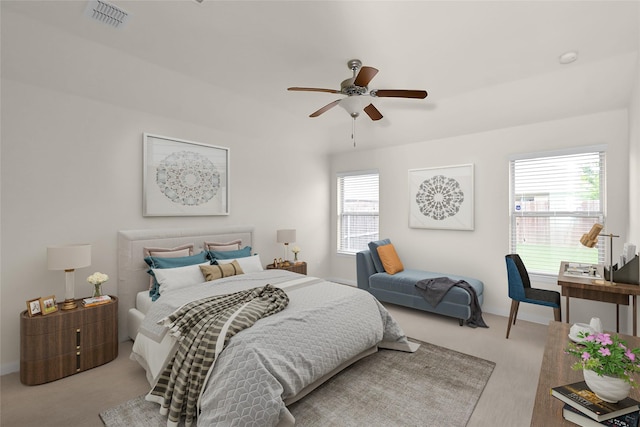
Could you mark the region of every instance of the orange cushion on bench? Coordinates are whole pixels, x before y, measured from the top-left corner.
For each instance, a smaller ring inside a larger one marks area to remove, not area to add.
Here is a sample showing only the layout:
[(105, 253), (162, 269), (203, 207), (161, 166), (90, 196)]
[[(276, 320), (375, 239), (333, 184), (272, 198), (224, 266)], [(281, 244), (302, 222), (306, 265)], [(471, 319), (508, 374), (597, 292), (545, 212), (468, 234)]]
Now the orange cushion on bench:
[(394, 274), (403, 271), (404, 269), (403, 265), (398, 256), (392, 243), (387, 245), (377, 247), (378, 254), (386, 272), (389, 274)]

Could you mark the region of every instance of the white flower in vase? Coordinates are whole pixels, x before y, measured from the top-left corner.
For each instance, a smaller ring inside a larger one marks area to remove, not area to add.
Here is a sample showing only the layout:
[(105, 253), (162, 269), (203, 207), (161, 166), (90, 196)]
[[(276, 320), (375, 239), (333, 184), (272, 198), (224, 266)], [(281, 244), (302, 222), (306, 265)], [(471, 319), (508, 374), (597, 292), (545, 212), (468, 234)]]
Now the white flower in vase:
[(297, 246), (293, 246), (291, 250), (294, 255), (294, 261), (298, 261), (298, 253), (300, 252), (300, 248)]

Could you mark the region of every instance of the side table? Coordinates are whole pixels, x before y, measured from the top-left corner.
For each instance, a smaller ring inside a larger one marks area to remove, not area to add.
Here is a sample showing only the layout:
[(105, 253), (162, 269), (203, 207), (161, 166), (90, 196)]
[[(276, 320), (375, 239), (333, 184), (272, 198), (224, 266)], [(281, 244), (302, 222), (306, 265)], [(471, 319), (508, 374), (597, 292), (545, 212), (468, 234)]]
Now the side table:
[(114, 360), (118, 354), (118, 298), (112, 295), (112, 301), (104, 304), (90, 307), (82, 307), (82, 299), (76, 300), (79, 308), (71, 310), (61, 310), (62, 304), (58, 304), (59, 310), (53, 314), (29, 317), (25, 310), (20, 314), (20, 381), (26, 385), (35, 385), (53, 381), (90, 369)]
[(304, 262), (296, 262), (296, 263), (286, 267), (285, 266), (270, 264), (265, 267), (268, 269), (281, 269), (301, 274), (307, 275), (307, 263), (303, 261)]

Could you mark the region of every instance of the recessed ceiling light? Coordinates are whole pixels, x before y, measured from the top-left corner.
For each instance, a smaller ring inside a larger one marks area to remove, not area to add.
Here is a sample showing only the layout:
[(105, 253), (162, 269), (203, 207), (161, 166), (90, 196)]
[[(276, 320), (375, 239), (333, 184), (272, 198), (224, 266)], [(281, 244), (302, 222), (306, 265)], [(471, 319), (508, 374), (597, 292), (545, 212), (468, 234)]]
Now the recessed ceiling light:
[(569, 51), (559, 56), (559, 60), (560, 64), (569, 64), (577, 60), (578, 56), (578, 52), (576, 51)]

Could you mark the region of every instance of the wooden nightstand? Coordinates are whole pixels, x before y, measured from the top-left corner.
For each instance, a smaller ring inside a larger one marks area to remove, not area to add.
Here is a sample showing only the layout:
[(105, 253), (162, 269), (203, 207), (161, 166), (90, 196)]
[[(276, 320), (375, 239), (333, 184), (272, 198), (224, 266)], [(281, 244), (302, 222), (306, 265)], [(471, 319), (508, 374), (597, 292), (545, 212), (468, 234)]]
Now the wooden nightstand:
[(270, 264), (265, 267), (268, 269), (281, 269), (298, 273), (306, 275), (307, 273), (307, 263), (305, 262), (297, 262), (297, 263), (288, 267), (286, 267), (274, 266), (274, 264)]
[(112, 302), (87, 308), (82, 307), (81, 300), (75, 300), (79, 308), (72, 310), (61, 310), (62, 304), (58, 304), (59, 310), (53, 314), (29, 317), (26, 311), (22, 312), (20, 321), (21, 337), (20, 380), (23, 384), (34, 385), (46, 383), (87, 370), (111, 361), (118, 356), (118, 298), (112, 296)]

